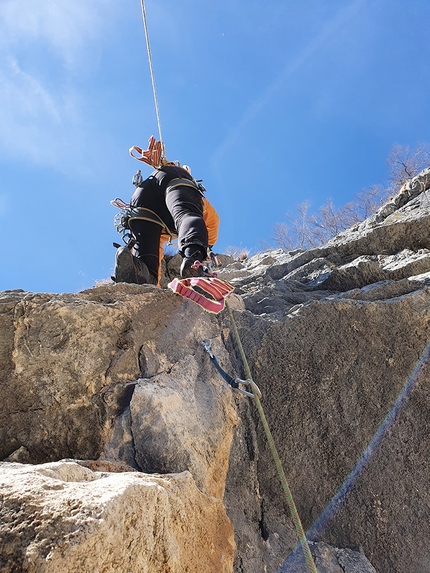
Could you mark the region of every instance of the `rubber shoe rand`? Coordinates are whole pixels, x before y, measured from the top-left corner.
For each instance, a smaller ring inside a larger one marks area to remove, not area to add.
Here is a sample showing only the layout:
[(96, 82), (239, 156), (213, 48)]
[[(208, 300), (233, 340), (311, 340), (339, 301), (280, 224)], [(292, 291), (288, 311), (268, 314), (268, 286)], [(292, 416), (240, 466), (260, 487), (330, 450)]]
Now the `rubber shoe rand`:
[(146, 265), (141, 261), (132, 255), (131, 251), (126, 247), (121, 247), (117, 249), (116, 256), (114, 274), (114, 279), (116, 283), (121, 282), (139, 284), (154, 283)]

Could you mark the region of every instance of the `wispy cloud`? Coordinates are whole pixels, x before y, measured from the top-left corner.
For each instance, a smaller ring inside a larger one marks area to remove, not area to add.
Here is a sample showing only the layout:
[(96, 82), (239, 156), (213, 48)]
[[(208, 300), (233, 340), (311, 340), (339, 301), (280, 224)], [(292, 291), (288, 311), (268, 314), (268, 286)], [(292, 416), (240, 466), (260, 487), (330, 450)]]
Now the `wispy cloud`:
[(81, 65), (85, 60), (85, 52), (89, 43), (97, 38), (105, 24), (107, 16), (111, 14), (111, 7), (112, 3), (107, 0), (76, 0), (72, 1), (62, 0), (16, 0), (3, 0), (0, 6), (0, 23), (2, 30), (2, 46), (7, 45), (11, 50), (18, 45), (25, 47), (35, 42), (43, 42), (65, 63), (69, 65)]
[(26, 160), (49, 165), (55, 164), (58, 150), (64, 143), (63, 139), (65, 134), (75, 122), (76, 118), (70, 110), (74, 108), (72, 95), (67, 95), (63, 89), (56, 91), (48, 90), (41, 80), (34, 75), (27, 73), (21, 69), (16, 59), (8, 57), (0, 70), (0, 82), (2, 86), (0, 93), (0, 127), (2, 154), (8, 156), (20, 157)]
[(87, 122), (78, 92), (70, 87), (77, 74), (85, 74), (94, 58), (88, 58), (88, 54), (98, 50), (98, 41), (112, 16), (109, 0), (76, 0), (72, 1), (58, 0), (3, 0), (0, 6), (0, 26), (2, 33), (0, 40), (0, 80), (2, 87), (0, 94), (0, 149), (3, 157), (25, 158), (34, 162), (64, 169), (65, 147), (71, 147), (78, 151), (83, 137), (78, 133)]
[(311, 60), (334, 35), (358, 14), (369, 0), (355, 0), (340, 10), (335, 17), (324, 24), (319, 34), (312, 39), (304, 49), (287, 62), (283, 69), (275, 79), (248, 107), (240, 120), (232, 129), (225, 139), (219, 146), (214, 153), (212, 160), (215, 165), (219, 163), (222, 158), (234, 145), (243, 131), (258, 115), (270, 102), (279, 91), (294, 75), (298, 71)]

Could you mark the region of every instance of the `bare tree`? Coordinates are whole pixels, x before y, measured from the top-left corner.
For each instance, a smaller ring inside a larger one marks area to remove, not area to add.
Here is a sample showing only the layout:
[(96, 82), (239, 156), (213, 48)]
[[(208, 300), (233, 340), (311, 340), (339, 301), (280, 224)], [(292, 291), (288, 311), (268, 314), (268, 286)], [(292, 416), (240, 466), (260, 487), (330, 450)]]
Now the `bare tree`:
[(239, 246), (227, 246), (224, 253), (232, 257), (237, 260), (246, 260), (248, 257), (251, 250), (245, 247)]
[(296, 206), (296, 214), (286, 213), (287, 223), (277, 223), (274, 227), (274, 241), (276, 245), (286, 251), (311, 248), (322, 245), (343, 231), (367, 218), (376, 212), (392, 193), (397, 191), (404, 183), (415, 176), (430, 165), (430, 146), (426, 144), (420, 144), (411, 152), (408, 146), (403, 147), (395, 143), (387, 159), (390, 181), (390, 186), (374, 185), (369, 188), (363, 189), (356, 194), (354, 200), (341, 207), (336, 207), (330, 198), (314, 213), (310, 214), (310, 201), (305, 201)]
[(351, 202), (339, 208), (335, 206), (330, 197), (325, 204), (319, 208), (316, 214), (312, 217), (313, 237), (313, 241), (319, 245), (323, 244), (360, 220), (357, 213), (357, 208), (355, 204)]
[(298, 249), (314, 248), (323, 244), (359, 220), (355, 209), (352, 202), (338, 209), (330, 198), (326, 203), (318, 209), (316, 213), (310, 215), (310, 201), (305, 201), (296, 206), (297, 214), (286, 213), (288, 223), (277, 223), (274, 227), (274, 240), (276, 245), (287, 251)]
[(285, 251), (299, 249), (304, 249), (315, 246), (316, 244), (313, 238), (312, 219), (309, 214), (309, 210), (311, 205), (310, 201), (306, 200), (295, 207), (297, 213), (293, 214), (289, 212), (286, 213), (286, 217), (289, 223), (277, 223), (274, 227), (274, 240), (277, 245)]
[(274, 225), (273, 231), (274, 235), (273, 239), (276, 245), (277, 246), (286, 252), (290, 251), (295, 250), (296, 246), (295, 238), (292, 235), (290, 227), (285, 223), (281, 222)]
[(356, 196), (356, 200), (339, 207), (335, 206), (331, 198), (314, 213), (310, 214), (310, 202), (306, 201), (296, 206), (296, 214), (286, 213), (287, 223), (277, 223), (274, 227), (274, 243), (285, 251), (295, 250), (299, 248), (304, 249), (313, 248), (324, 244), (335, 236), (368, 217), (375, 212), (388, 197), (389, 190), (380, 185), (375, 185), (369, 188), (361, 190)]
[(372, 185), (371, 187), (362, 189), (357, 193), (355, 195), (356, 200), (355, 202), (357, 215), (360, 221), (364, 220), (376, 212), (381, 206), (384, 203), (388, 200), (391, 190), (380, 184), (378, 185)]
[(398, 144), (394, 144), (387, 159), (390, 183), (392, 189), (396, 190), (402, 186), (405, 182), (414, 177), (422, 170), (430, 165), (430, 145), (423, 143), (419, 143), (415, 149), (410, 151), (409, 146), (402, 146)]

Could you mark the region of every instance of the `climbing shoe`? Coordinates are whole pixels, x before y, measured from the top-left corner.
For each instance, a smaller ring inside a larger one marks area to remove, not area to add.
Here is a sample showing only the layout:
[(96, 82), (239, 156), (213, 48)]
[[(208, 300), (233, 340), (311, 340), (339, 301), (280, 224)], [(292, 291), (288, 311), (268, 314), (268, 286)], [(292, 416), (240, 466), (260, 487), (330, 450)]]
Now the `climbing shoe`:
[(150, 275), (148, 268), (143, 262), (132, 254), (129, 248), (125, 247), (121, 247), (117, 249), (115, 263), (114, 276), (112, 277), (115, 282), (122, 282), (140, 284), (156, 284), (156, 279)]
[(202, 262), (204, 258), (202, 251), (198, 248), (192, 249), (194, 248), (187, 247), (185, 250), (184, 256), (180, 270), (181, 278), (202, 277), (206, 275), (205, 268)]

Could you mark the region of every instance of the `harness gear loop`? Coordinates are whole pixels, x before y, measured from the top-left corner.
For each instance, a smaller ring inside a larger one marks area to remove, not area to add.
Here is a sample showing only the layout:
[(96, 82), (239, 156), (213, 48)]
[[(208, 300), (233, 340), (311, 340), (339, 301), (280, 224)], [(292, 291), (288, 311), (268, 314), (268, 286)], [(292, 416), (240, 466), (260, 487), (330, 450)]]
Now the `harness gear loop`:
[(157, 214), (153, 211), (147, 208), (143, 207), (131, 207), (125, 210), (125, 215), (128, 216), (127, 221), (128, 226), (130, 221), (137, 220), (144, 220), (155, 223), (162, 227), (163, 231), (172, 239), (177, 237), (176, 231), (171, 230)]
[[(260, 401), (260, 397), (251, 386), (256, 405), (261, 419), (266, 436), (284, 492), (291, 516), (305, 559), (306, 567), (309, 573), (318, 573), (298, 512), (286, 477), (266, 417)], [(235, 340), (237, 344), (243, 363), (246, 375), (249, 380), (252, 380), (252, 376), (240, 338), (236, 323), (231, 309), (226, 301), (225, 305), (228, 311)]]
[(189, 179), (181, 178), (175, 178), (170, 181), (167, 186), (165, 191), (166, 195), (171, 191), (177, 187), (190, 187), (194, 189), (200, 193), (200, 194), (204, 194), (200, 187), (202, 187), (202, 186), (193, 180)]
[(116, 198), (110, 202), (115, 207), (120, 209), (120, 213), (117, 213), (114, 218), (114, 225), (118, 233), (122, 234), (124, 242), (129, 242), (124, 239), (129, 235), (130, 227), (130, 221), (137, 220), (143, 220), (158, 224), (162, 229), (164, 234), (168, 236), (170, 245), (172, 241), (177, 238), (177, 231), (169, 228), (165, 222), (160, 218), (158, 214), (148, 208), (140, 207), (132, 207), (119, 198)]

